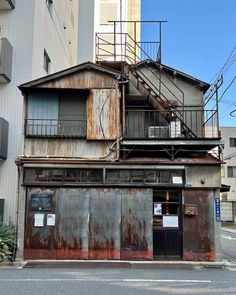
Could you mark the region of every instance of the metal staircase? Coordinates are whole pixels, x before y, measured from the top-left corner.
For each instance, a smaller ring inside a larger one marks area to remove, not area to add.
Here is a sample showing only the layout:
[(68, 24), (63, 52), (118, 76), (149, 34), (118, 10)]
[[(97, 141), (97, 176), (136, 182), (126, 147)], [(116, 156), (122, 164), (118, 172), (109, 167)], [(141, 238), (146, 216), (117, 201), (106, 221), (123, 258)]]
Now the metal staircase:
[[(174, 120), (181, 122), (181, 133), (186, 137), (193, 138), (197, 137), (195, 133), (188, 127), (184, 120), (184, 100), (179, 99), (163, 82), (156, 74), (156, 73), (152, 71), (148, 65), (148, 61), (142, 63), (146, 70), (146, 75), (139, 69), (138, 69), (137, 65), (127, 65), (130, 82), (134, 85), (136, 85), (136, 89), (143, 95), (148, 95), (148, 99), (150, 104), (156, 109), (163, 112), (165, 118), (169, 123)], [(162, 92), (161, 89), (163, 87), (169, 91), (170, 95), (175, 97), (175, 100), (170, 100), (167, 95)], [(152, 75), (156, 81), (156, 84), (147, 77)]]
[[(123, 65), (122, 71), (129, 77), (130, 83), (132, 83), (141, 95), (148, 97), (148, 103), (155, 109), (159, 111), (163, 111), (164, 116), (169, 123), (173, 120), (181, 122), (181, 134), (186, 138), (196, 138), (197, 136), (192, 129), (188, 125), (185, 111), (184, 110), (184, 93), (168, 75), (163, 71), (160, 59), (155, 61), (149, 56), (153, 55), (145, 51), (142, 46), (127, 33), (116, 33), (114, 29), (114, 33), (96, 33), (96, 59), (98, 63), (114, 63), (121, 62)], [(163, 80), (164, 77), (167, 82), (168, 79), (168, 85), (171, 85), (171, 90)], [(149, 42), (152, 45), (156, 42)], [(125, 94), (129, 97), (129, 92)], [(112, 42), (108, 40), (113, 40)]]

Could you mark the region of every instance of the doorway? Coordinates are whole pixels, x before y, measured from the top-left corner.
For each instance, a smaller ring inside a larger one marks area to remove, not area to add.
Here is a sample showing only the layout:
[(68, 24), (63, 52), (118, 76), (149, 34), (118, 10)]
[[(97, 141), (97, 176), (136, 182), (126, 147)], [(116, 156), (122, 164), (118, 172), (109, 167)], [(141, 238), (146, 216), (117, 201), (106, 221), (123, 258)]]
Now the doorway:
[(181, 259), (182, 255), (182, 213), (181, 190), (153, 190), (153, 259)]

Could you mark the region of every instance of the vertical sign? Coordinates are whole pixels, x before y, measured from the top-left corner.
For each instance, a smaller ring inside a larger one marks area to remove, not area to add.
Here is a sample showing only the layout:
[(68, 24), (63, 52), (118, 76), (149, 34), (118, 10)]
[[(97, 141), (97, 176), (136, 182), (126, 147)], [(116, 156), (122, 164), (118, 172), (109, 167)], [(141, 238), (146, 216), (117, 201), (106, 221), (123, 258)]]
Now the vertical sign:
[(216, 222), (220, 222), (221, 221), (220, 214), (220, 200), (221, 199), (217, 198), (215, 200), (215, 210), (216, 218)]

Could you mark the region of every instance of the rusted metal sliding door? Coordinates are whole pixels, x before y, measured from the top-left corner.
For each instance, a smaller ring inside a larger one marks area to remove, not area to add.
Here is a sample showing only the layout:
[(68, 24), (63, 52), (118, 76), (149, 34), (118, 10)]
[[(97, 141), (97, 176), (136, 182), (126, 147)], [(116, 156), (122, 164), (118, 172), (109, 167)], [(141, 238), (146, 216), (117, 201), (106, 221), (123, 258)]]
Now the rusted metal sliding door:
[(121, 196), (120, 189), (96, 188), (98, 189), (91, 189), (90, 215), (89, 234), (90, 232), (89, 241), (89, 259), (120, 259), (120, 230), (121, 208)]
[(152, 243), (152, 190), (139, 188), (140, 189), (122, 189), (122, 222), (121, 229), (122, 227), (121, 240), (121, 259), (136, 260), (134, 259), (150, 260), (153, 258)]

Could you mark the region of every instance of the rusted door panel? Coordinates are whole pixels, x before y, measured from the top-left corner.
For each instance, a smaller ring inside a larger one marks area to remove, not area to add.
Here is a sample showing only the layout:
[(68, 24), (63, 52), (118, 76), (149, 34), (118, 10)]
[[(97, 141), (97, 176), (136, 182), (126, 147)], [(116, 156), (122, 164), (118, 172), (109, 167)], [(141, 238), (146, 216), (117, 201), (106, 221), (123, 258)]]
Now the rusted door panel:
[(88, 223), (89, 217), (90, 195), (90, 189), (80, 189), (78, 188), (74, 189), (60, 188), (57, 205), (57, 233), (56, 237), (57, 259), (88, 259)]
[(151, 260), (153, 257), (153, 251), (152, 247), (153, 242), (152, 237), (152, 189), (123, 189), (122, 192), (122, 222), (121, 245), (121, 259), (140, 259)]
[[(46, 221), (46, 217), (48, 213), (54, 214), (55, 212), (56, 201), (58, 193), (58, 189), (46, 189), (48, 190), (37, 188), (28, 188), (27, 192), (26, 211), (27, 212), (26, 217), (25, 237), (24, 256), (25, 259), (56, 259), (55, 240), (55, 226), (47, 226)], [(51, 210), (46, 211), (42, 210), (32, 210), (31, 203), (31, 196), (37, 194), (44, 193), (44, 192), (52, 195), (52, 206)], [(41, 227), (36, 227), (34, 219), (36, 213), (44, 214), (44, 225)]]
[(188, 204), (194, 204), (198, 206), (198, 215), (184, 215), (183, 220), (183, 260), (198, 260), (213, 261), (215, 260), (214, 237), (211, 233), (210, 226), (212, 222), (210, 219), (212, 215), (210, 211), (210, 203), (214, 202), (214, 196), (213, 191), (207, 190), (184, 190), (183, 194), (185, 202), (185, 206)]
[(120, 236), (121, 202), (121, 194), (119, 189), (110, 189), (101, 188), (97, 189), (91, 189), (90, 217), (90, 223), (89, 230), (90, 234), (89, 241), (89, 259), (120, 259)]

